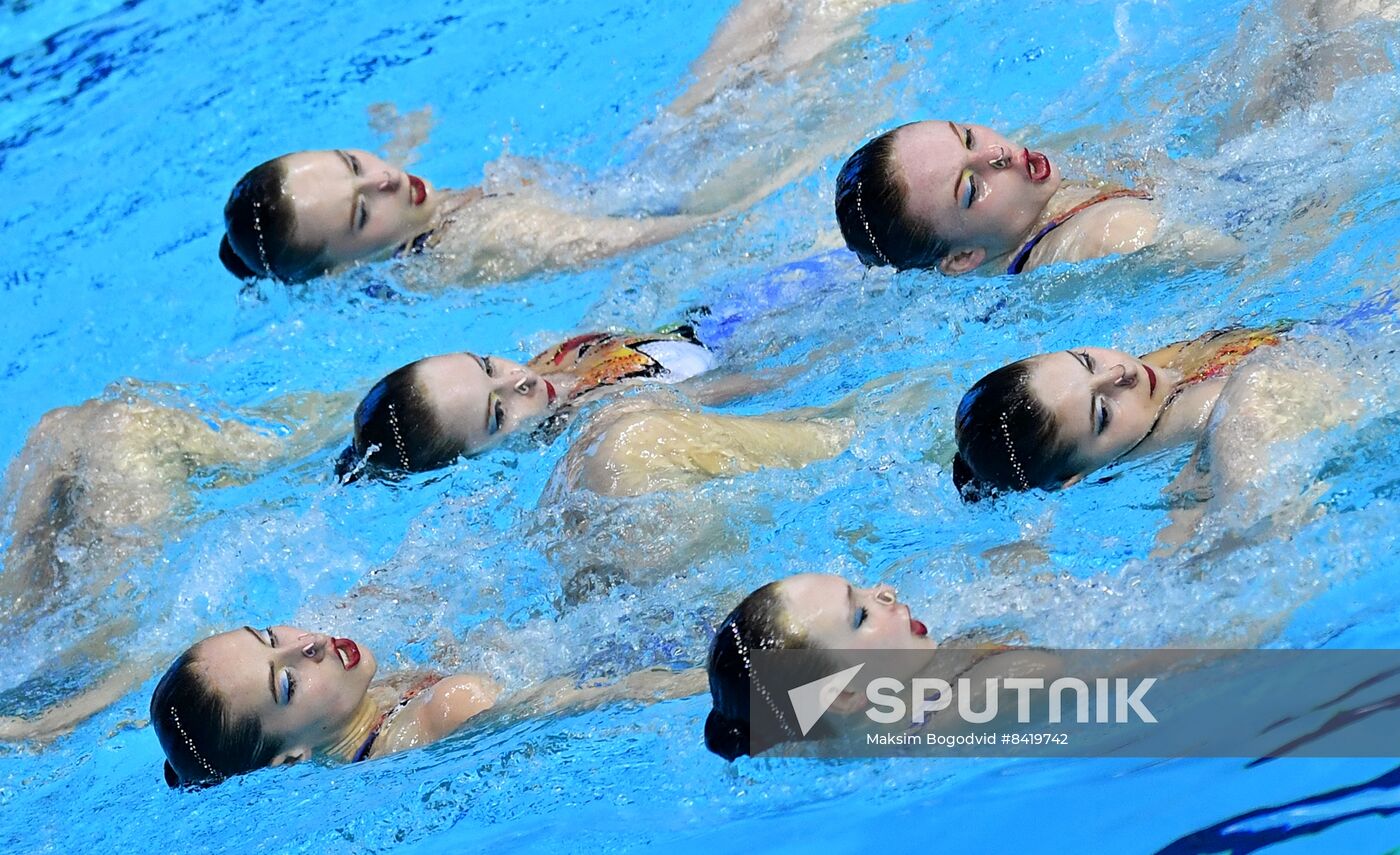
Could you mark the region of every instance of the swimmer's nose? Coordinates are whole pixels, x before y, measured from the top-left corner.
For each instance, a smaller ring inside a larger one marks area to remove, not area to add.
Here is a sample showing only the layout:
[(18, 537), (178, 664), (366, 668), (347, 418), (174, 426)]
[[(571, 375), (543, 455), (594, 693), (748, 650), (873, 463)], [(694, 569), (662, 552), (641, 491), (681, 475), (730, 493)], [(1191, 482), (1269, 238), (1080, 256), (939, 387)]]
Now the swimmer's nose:
[(520, 395), (529, 396), (534, 390), (540, 386), (539, 377), (534, 371), (523, 366), (517, 366), (502, 377), (498, 389), (502, 391), (510, 390)]
[(989, 150), (991, 155), (988, 161), (988, 166), (995, 170), (1005, 169), (1013, 163), (1013, 157), (1011, 151), (1003, 145), (992, 145)]
[(1138, 373), (1136, 368), (1130, 368), (1124, 364), (1120, 363), (1104, 370), (1094, 379), (1093, 385), (1100, 391), (1112, 387), (1125, 388), (1130, 389), (1136, 387), (1138, 380)]
[(323, 660), (330, 645), (329, 636), (318, 634), (309, 636), (304, 636), (300, 639), (301, 647), (301, 654), (305, 657), (319, 663)]

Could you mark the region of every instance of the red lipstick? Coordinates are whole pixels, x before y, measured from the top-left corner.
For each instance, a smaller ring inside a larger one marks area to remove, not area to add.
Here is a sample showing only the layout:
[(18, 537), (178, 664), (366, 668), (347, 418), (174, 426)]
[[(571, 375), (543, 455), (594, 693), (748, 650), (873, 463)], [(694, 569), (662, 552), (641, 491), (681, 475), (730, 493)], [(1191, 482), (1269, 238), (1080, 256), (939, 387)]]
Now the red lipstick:
[(344, 670), (352, 670), (358, 665), (361, 659), (361, 654), (358, 647), (353, 641), (343, 638), (331, 638), (332, 645), (341, 659)]
[(1144, 363), (1143, 366), (1149, 379), (1149, 398), (1155, 393), (1155, 389), (1157, 385), (1157, 378), (1151, 366)]
[(925, 624), (916, 619), (910, 618), (910, 627), (913, 634), (920, 637), (926, 637), (928, 633), (928, 630)]
[(1025, 164), (1028, 176), (1033, 182), (1041, 182), (1047, 180), (1051, 174), (1051, 166), (1048, 157), (1040, 152), (1035, 152), (1025, 148), (1024, 153)]
[(423, 181), (417, 177), (410, 174), (408, 178), (411, 199), (413, 206), (420, 206), (426, 199), (427, 193), (427, 189)]
[(547, 395), (547, 400), (549, 405), (553, 405), (557, 398), (557, 392), (551, 383), (546, 379), (541, 378), (546, 389)]

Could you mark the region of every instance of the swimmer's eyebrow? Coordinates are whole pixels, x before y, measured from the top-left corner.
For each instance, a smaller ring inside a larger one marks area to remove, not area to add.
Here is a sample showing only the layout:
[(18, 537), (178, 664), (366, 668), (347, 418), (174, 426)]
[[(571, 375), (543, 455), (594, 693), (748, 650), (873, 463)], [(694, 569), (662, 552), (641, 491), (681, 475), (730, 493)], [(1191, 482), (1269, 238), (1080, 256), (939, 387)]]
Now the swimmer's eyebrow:
[(853, 587), (847, 582), (848, 616), (848, 624), (852, 621), (856, 611)]
[(483, 358), (471, 352), (463, 352), (476, 362), (484, 374), (489, 374), (489, 371)]
[(242, 628), (254, 636), (258, 640), (260, 644), (267, 645), (267, 643), (255, 628), (246, 625)]

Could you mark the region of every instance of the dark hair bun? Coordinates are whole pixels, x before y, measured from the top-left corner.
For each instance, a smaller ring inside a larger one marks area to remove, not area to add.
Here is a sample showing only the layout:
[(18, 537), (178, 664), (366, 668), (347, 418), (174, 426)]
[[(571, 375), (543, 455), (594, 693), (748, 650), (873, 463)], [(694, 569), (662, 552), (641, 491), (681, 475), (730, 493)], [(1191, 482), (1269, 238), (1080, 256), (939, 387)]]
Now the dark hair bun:
[(164, 779), (169, 788), (178, 788), (181, 784), (179, 776), (167, 759), (163, 764), (163, 769)]
[(704, 736), (707, 749), (730, 762), (741, 756), (747, 756), (750, 752), (750, 736), (748, 722), (729, 718), (713, 708), (706, 719)]
[(259, 273), (250, 268), (234, 250), (226, 233), (220, 242), (219, 257), (226, 269), (235, 276), (244, 280), (261, 278)]

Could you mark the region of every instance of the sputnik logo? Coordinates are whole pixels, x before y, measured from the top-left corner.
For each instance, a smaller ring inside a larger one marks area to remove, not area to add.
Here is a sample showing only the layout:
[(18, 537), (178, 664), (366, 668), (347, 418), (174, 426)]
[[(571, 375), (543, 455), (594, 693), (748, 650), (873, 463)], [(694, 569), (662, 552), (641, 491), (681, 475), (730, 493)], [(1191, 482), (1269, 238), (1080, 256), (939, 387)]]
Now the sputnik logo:
[(792, 689), (788, 692), (802, 736), (806, 736), (822, 715), (826, 712), (864, 666), (864, 662), (836, 673), (802, 685)]

